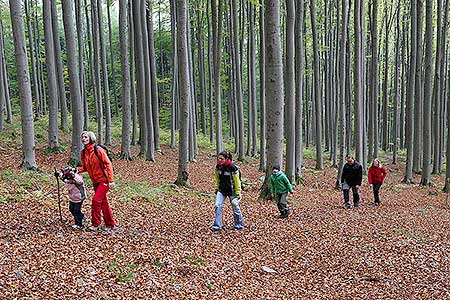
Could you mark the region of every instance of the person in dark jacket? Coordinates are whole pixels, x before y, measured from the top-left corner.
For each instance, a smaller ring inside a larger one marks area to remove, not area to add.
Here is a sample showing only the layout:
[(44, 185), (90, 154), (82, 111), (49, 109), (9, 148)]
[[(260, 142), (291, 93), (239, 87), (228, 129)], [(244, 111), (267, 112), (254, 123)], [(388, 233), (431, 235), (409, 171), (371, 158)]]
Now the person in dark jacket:
[(287, 199), (288, 192), (292, 194), (293, 190), (292, 186), (289, 180), (285, 174), (280, 170), (280, 163), (274, 163), (272, 167), (273, 172), (270, 177), (270, 192), (272, 196), (272, 199), (275, 199), (280, 213), (280, 218), (287, 218), (290, 212)]
[(387, 171), (385, 167), (381, 165), (380, 159), (376, 158), (375, 158), (372, 163), (371, 167), (369, 168), (368, 175), (368, 180), (369, 184), (373, 187), (374, 199), (374, 204), (378, 207), (381, 203), (379, 195), (379, 191), (382, 185), (387, 174)]
[(239, 204), (241, 197), (241, 184), (238, 167), (232, 162), (232, 156), (230, 152), (223, 151), (218, 154), (216, 167), (215, 170), (215, 184), (216, 190), (215, 219), (214, 224), (211, 228), (212, 231), (220, 231), (222, 227), (222, 209), (224, 200), (228, 197), (232, 205), (234, 221), (234, 228), (238, 230), (243, 229), (243, 219)]
[(342, 187), (344, 195), (345, 204), (345, 208), (350, 208), (350, 200), (349, 191), (351, 187), (353, 194), (353, 200), (354, 206), (356, 209), (359, 205), (360, 196), (359, 198), (359, 189), (361, 185), (362, 181), (362, 177), (363, 171), (362, 166), (351, 156), (346, 156), (347, 163), (344, 165), (341, 178)]

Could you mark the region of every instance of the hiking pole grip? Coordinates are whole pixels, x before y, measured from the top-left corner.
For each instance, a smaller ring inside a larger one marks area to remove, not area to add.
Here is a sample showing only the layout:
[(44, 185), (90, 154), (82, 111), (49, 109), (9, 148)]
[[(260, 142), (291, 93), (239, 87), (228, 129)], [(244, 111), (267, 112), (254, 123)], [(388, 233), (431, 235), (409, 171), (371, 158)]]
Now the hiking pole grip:
[[(59, 176), (56, 176), (57, 183), (58, 195), (58, 207), (60, 219), (61, 223), (63, 223), (62, 217), (61, 206), (60, 189)], [(56, 175), (57, 171), (56, 168), (54, 166), (54, 172)]]

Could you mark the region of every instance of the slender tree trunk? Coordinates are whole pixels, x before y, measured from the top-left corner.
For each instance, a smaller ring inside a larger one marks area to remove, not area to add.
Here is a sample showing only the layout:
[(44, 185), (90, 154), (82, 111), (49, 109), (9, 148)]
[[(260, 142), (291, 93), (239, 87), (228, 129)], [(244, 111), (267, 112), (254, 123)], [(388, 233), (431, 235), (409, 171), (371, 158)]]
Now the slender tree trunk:
[(53, 41), (54, 39), (55, 55), (56, 67), (58, 84), (59, 100), (59, 106), (61, 113), (61, 129), (64, 131), (68, 131), (68, 115), (67, 102), (65, 92), (64, 79), (63, 74), (64, 74), (62, 62), (60, 39), (58, 27), (58, 17), (57, 10), (56, 1), (52, 1), (51, 9), (52, 17)]
[(180, 84), (179, 88), (180, 100), (180, 111), (182, 115), (180, 119), (179, 146), (178, 179), (174, 183), (181, 186), (189, 186), (189, 175), (188, 170), (189, 166), (188, 151), (188, 131), (190, 114), (189, 116), (189, 105), (191, 89), (190, 85), (190, 81), (188, 51), (188, 46), (187, 39), (189, 38), (187, 34), (187, 5), (186, 0), (176, 0), (177, 30), (177, 53), (179, 65), (179, 72)]
[(238, 161), (243, 159), (245, 149), (244, 146), (245, 139), (244, 134), (244, 114), (243, 107), (242, 84), (242, 79), (240, 75), (241, 63), (239, 37), (238, 17), (236, 0), (231, 0), (232, 10), (232, 14), (233, 32), (232, 32), (234, 47), (233, 55), (234, 59), (234, 65), (236, 77), (235, 76), (236, 92), (237, 111), (238, 129), (237, 133), (238, 139)]
[(58, 136), (58, 97), (58, 90), (56, 72), (54, 49), (51, 16), (51, 0), (43, 0), (43, 15), (44, 27), (46, 58), (47, 80), (48, 84), (49, 104), (49, 119), (48, 142), (48, 148), (53, 149), (59, 147)]
[(34, 96), (34, 114), (36, 119), (39, 119), (41, 116), (41, 108), (40, 104), (41, 104), (38, 81), (37, 64), (35, 60), (35, 52), (33, 30), (32, 24), (30, 16), (30, 5), (28, 0), (24, 0), (24, 4), (27, 24), (28, 38), (30, 53), (33, 55), (30, 55), (31, 63), (32, 88)]
[(159, 113), (159, 104), (158, 81), (157, 74), (156, 57), (156, 53), (154, 43), (154, 36), (152, 10), (152, 1), (148, 1), (148, 8), (149, 8), (147, 21), (148, 33), (148, 39), (150, 60), (151, 82), (151, 98), (153, 126), (153, 131), (154, 147), (156, 151), (160, 151), (160, 136)]
[(65, 36), (67, 51), (67, 58), (70, 88), (72, 115), (72, 139), (71, 156), (70, 160), (77, 165), (81, 163), (79, 154), (82, 146), (81, 143), (82, 121), (82, 103), (77, 61), (76, 38), (73, 17), (73, 0), (62, 0), (63, 17)]
[(207, 57), (208, 69), (208, 95), (209, 117), (209, 137), (211, 145), (214, 141), (214, 123), (213, 100), (213, 82), (214, 78), (213, 71), (212, 58), (213, 38), (211, 30), (210, 18), (209, 7), (212, 0), (207, 0), (207, 11), (206, 16), (207, 20), (208, 40), (208, 53)]
[(335, 188), (338, 189), (340, 188), (341, 179), (345, 156), (346, 148), (345, 135), (346, 137), (346, 118), (345, 114), (346, 110), (345, 107), (346, 103), (345, 99), (346, 81), (347, 81), (345, 68), (346, 64), (346, 54), (347, 34), (348, 22), (347, 18), (348, 14), (347, 13), (348, 7), (347, 0), (342, 0), (342, 13), (341, 28), (339, 44), (339, 103), (338, 107), (339, 112), (340, 134), (340, 141), (339, 160), (338, 173)]
[(204, 135), (206, 134), (206, 107), (207, 109), (206, 102), (206, 83), (204, 61), (203, 37), (203, 13), (199, 10), (196, 11), (197, 17), (197, 36), (198, 58), (199, 71), (200, 94), (200, 100), (201, 106), (200, 104), (201, 126), (201, 130)]
[(286, 53), (285, 64), (286, 65), (285, 72), (286, 79), (285, 80), (286, 91), (285, 95), (286, 117), (286, 175), (291, 182), (294, 183), (295, 173), (295, 109), (296, 111), (295, 102), (295, 75), (294, 71), (295, 67), (295, 47), (294, 43), (295, 39), (295, 0), (288, 0), (286, 3), (287, 8), (286, 27), (286, 44), (285, 49)]
[(297, 184), (301, 182), (302, 178), (303, 148), (303, 108), (303, 97), (304, 59), (303, 57), (304, 53), (304, 46), (303, 28), (305, 20), (304, 19), (304, 6), (305, 8), (304, 0), (296, 0), (295, 38), (295, 111), (295, 181)]
[(129, 47), (127, 35), (127, 0), (119, 0), (119, 27), (120, 49), (121, 70), (122, 76), (122, 134), (121, 153), (121, 157), (126, 160), (131, 160), (130, 139), (131, 104), (130, 99), (130, 74), (128, 56), (128, 49)]
[(253, 4), (249, 3), (250, 7), (250, 15), (249, 19), (250, 25), (249, 39), (250, 49), (250, 59), (249, 72), (251, 75), (251, 81), (249, 84), (249, 90), (251, 90), (251, 107), (248, 109), (251, 110), (253, 118), (251, 124), (252, 133), (251, 138), (252, 149), (251, 147), (251, 155), (254, 156), (258, 153), (257, 142), (257, 111), (256, 88), (256, 60), (255, 37), (255, 12), (256, 8)]
[(178, 112), (177, 113), (178, 96), (177, 92), (178, 88), (178, 69), (177, 67), (178, 63), (177, 59), (176, 28), (176, 15), (175, 0), (170, 0), (171, 33), (172, 51), (172, 96), (171, 119), (171, 139), (170, 146), (173, 150), (175, 147), (175, 136), (177, 128), (178, 120), (177, 118)]
[(35, 160), (35, 151), (34, 128), (32, 102), (32, 98), (26, 46), (24, 32), (24, 27), (22, 15), (22, 6), (21, 1), (10, 0), (9, 4), (14, 44), (16, 67), (20, 101), (21, 113), (22, 139), (22, 147), (23, 159), (21, 165), (23, 169), (33, 170), (37, 170), (38, 167)]
[(265, 86), (266, 82), (265, 77), (266, 77), (265, 68), (266, 59), (265, 55), (266, 51), (265, 32), (265, 24), (264, 26), (265, 15), (264, 11), (265, 11), (264, 5), (261, 5), (259, 12), (259, 38), (260, 42), (259, 53), (259, 68), (260, 72), (259, 76), (260, 82), (260, 102), (259, 100), (260, 108), (260, 158), (259, 171), (265, 171), (267, 166), (266, 147), (266, 109)]
[(116, 92), (116, 88), (115, 83), (116, 79), (115, 70), (115, 66), (114, 68), (115, 63), (113, 47), (112, 40), (112, 32), (111, 19), (110, 8), (111, 4), (111, 0), (107, 0), (106, 7), (107, 5), (107, 14), (108, 26), (109, 42), (110, 56), (111, 80), (111, 87), (113, 95), (114, 100), (115, 116), (118, 116), (119, 114), (118, 102), (119, 102)]
[(411, 0), (411, 14), (410, 12), (411, 20), (411, 41), (409, 63), (408, 85), (407, 89), (406, 104), (406, 120), (405, 133), (407, 153), (407, 157), (405, 175), (403, 182), (408, 183), (412, 183), (413, 177), (413, 150), (414, 146), (413, 142), (414, 128), (414, 103), (415, 79), (417, 51), (417, 9), (416, 0)]
[(213, 38), (213, 45), (214, 71), (214, 93), (215, 97), (216, 119), (216, 149), (217, 153), (221, 152), (223, 148), (222, 118), (221, 99), (221, 68), (222, 48), (221, 44), (222, 40), (222, 34), (223, 16), (222, 11), (223, 7), (222, 0), (218, 0), (218, 5), (215, 0), (212, 0), (212, 16)]
[(422, 110), (423, 102), (423, 77), (422, 73), (423, 69), (422, 67), (423, 61), (423, 37), (422, 39), (423, 31), (423, 0), (417, 0), (417, 51), (415, 81), (414, 116), (414, 137), (413, 160), (413, 170), (416, 174), (420, 174), (422, 163), (421, 165), (421, 160), (423, 136), (422, 126), (423, 124), (422, 116), (423, 112)]
[(82, 14), (81, 5), (80, 1), (75, 1), (75, 11), (77, 32), (78, 48), (78, 62), (80, 81), (80, 88), (82, 101), (83, 113), (83, 118), (84, 122), (83, 127), (86, 131), (89, 127), (89, 112), (87, 98), (86, 84), (84, 62), (84, 50), (83, 43), (84, 39), (83, 34), (83, 29)]
[(394, 82), (394, 109), (393, 130), (392, 128), (393, 136), (393, 158), (392, 163), (395, 164), (397, 163), (398, 149), (398, 145), (399, 119), (398, 121), (399, 116), (398, 109), (399, 103), (399, 99), (400, 95), (398, 86), (400, 67), (400, 11), (401, 13), (400, 6), (400, 0), (398, 2), (396, 22), (396, 36), (395, 41), (396, 39), (395, 54), (395, 64), (394, 69), (395, 67)]
[(432, 71), (433, 48), (433, 0), (426, 0), (426, 20), (425, 43), (425, 69), (424, 96), (423, 119), (423, 170), (422, 174), (421, 185), (431, 185), (431, 124), (432, 100), (432, 77), (433, 69)]
[(363, 111), (362, 94), (362, 74), (361, 70), (362, 66), (361, 47), (361, 25), (360, 21), (361, 5), (361, 0), (355, 0), (354, 7), (354, 22), (355, 42), (354, 77), (354, 95), (355, 99), (354, 104), (354, 128), (355, 146), (355, 157), (357, 161), (363, 161), (363, 136), (362, 115)]
[(310, 4), (311, 24), (313, 40), (313, 49), (314, 57), (313, 61), (314, 75), (314, 86), (315, 108), (316, 113), (315, 116), (315, 133), (316, 155), (316, 169), (323, 170), (322, 145), (322, 102), (320, 86), (320, 74), (319, 65), (320, 65), (318, 49), (318, 41), (317, 34), (315, 5), (314, 0), (310, 0)]
[(388, 94), (388, 75), (389, 69), (388, 65), (389, 61), (389, 30), (390, 24), (389, 26), (390, 15), (388, 15), (388, 5), (385, 5), (385, 13), (384, 17), (385, 21), (385, 27), (384, 60), (384, 68), (383, 73), (384, 77), (383, 82), (383, 97), (382, 126), (382, 147), (383, 151), (387, 151), (388, 145), (388, 107), (389, 103)]

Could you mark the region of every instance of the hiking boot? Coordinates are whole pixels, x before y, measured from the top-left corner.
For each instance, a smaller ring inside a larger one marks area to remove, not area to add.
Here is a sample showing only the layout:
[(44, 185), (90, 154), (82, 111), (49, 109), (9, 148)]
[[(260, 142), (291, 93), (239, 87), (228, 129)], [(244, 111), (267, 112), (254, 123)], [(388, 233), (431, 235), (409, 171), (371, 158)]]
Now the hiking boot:
[(376, 206), (380, 206), (381, 204), (381, 202), (374, 202), (375, 207)]
[(354, 202), (354, 208), (358, 208), (359, 206), (359, 202)]
[(348, 202), (347, 201), (344, 205), (344, 206), (346, 209), (350, 209), (350, 203)]
[(88, 229), (90, 231), (97, 231), (101, 229), (100, 226), (89, 226)]

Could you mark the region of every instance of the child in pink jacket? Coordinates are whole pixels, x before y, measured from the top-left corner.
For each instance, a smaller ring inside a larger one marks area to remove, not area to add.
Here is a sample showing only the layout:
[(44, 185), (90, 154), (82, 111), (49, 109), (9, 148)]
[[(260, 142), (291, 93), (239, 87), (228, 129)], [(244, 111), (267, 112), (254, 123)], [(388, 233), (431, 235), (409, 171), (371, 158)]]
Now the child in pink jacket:
[(83, 202), (86, 198), (86, 189), (83, 181), (83, 177), (79, 174), (75, 168), (67, 167), (62, 169), (59, 175), (65, 183), (66, 189), (67, 187), (70, 202), (69, 203), (69, 209), (72, 214), (74, 218), (75, 223), (71, 226), (76, 229), (81, 229), (83, 226), (82, 222), (85, 215), (81, 211), (81, 207)]

